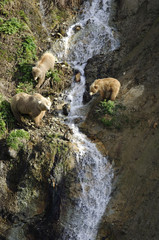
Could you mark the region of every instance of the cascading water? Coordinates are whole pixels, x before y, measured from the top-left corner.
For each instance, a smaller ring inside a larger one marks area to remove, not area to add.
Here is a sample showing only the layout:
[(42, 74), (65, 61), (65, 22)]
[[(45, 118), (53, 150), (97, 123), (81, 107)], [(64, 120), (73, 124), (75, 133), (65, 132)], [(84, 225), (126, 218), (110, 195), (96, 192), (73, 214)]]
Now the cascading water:
[(84, 134), (80, 133), (78, 127), (74, 123), (74, 119), (80, 117), (85, 118), (86, 110), (82, 103), (83, 98), (83, 94), (85, 90), (85, 82), (84, 69), (88, 59), (98, 54), (103, 54), (113, 50), (118, 47), (118, 41), (113, 38), (113, 29), (109, 27), (108, 20), (109, 22), (110, 8), (111, 0), (94, 0), (90, 1), (85, 1), (83, 11), (79, 17), (77, 22), (68, 29), (67, 36), (53, 44), (52, 50), (60, 62), (66, 61), (75, 69), (81, 73), (81, 79), (80, 83), (73, 82), (71, 89), (68, 95), (67, 101), (70, 102), (70, 112), (68, 118), (68, 124), (72, 129), (74, 134), (73, 138), (73, 142), (78, 146), (78, 150), (76, 154), (76, 165), (77, 177), (81, 187), (81, 191), (79, 195), (78, 200), (74, 202), (73, 206), (67, 206), (68, 210), (65, 216), (60, 216), (59, 220), (64, 229), (60, 236), (59, 240), (94, 240), (96, 237), (99, 223), (109, 200), (111, 189), (111, 183), (113, 176), (112, 168), (105, 157), (103, 157), (97, 149), (94, 143), (91, 143), (89, 139)]
[(45, 1), (44, 0), (40, 0), (39, 5), (40, 3), (40, 9), (42, 22), (42, 26), (45, 30), (47, 32), (48, 38), (48, 42), (51, 42), (50, 32), (48, 31), (45, 21), (45, 12), (44, 5)]

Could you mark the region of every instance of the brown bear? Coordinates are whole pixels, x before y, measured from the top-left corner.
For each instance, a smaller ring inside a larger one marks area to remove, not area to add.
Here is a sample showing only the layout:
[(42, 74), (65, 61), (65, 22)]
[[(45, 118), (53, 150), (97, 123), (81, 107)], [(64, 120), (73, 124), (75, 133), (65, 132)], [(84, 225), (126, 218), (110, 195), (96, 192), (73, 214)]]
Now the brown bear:
[(31, 95), (21, 92), (23, 93), (19, 93), (14, 96), (11, 101), (11, 109), (17, 121), (21, 123), (21, 114), (27, 114), (31, 116), (37, 126), (39, 126), (42, 119), (45, 114), (46, 110), (50, 110), (51, 104), (50, 98), (46, 98), (41, 95), (42, 94), (36, 93), (32, 95)]
[(98, 79), (93, 82), (90, 87), (90, 95), (94, 95), (95, 93), (99, 92), (102, 99), (103, 101), (106, 98), (110, 98), (110, 100), (114, 101), (116, 98), (119, 92), (121, 84), (120, 83), (117, 79), (113, 78), (105, 78), (101, 79)]
[(42, 56), (40, 60), (36, 63), (36, 66), (32, 68), (32, 72), (34, 79), (35, 80), (39, 79), (39, 81), (37, 85), (36, 84), (36, 88), (40, 88), (40, 87), (43, 83), (45, 79), (45, 75), (48, 70), (54, 70), (55, 60), (55, 58), (52, 53), (48, 52), (45, 52)]

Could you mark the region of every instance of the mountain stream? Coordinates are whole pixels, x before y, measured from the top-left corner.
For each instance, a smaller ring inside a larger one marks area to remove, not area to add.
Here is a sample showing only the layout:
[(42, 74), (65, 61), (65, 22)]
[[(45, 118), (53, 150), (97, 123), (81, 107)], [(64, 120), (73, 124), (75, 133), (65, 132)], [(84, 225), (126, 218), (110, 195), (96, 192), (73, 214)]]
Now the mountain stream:
[(80, 72), (81, 76), (81, 80), (77, 83), (73, 81), (71, 89), (68, 93), (67, 102), (70, 103), (70, 112), (68, 116), (67, 123), (73, 131), (73, 141), (78, 147), (76, 154), (76, 163), (77, 177), (80, 184), (80, 194), (77, 201), (74, 202), (73, 207), (68, 207), (67, 212), (65, 216), (60, 216), (59, 220), (64, 229), (60, 236), (59, 240), (92, 240), (96, 239), (98, 228), (98, 226), (103, 215), (110, 197), (111, 189), (111, 184), (113, 176), (113, 171), (112, 167), (105, 157), (97, 150), (96, 145), (89, 140), (86, 136), (79, 131), (78, 125), (74, 123), (74, 120), (80, 118), (84, 118), (86, 114), (86, 109), (82, 102), (83, 100), (83, 94), (85, 90), (85, 80), (84, 69), (89, 58), (90, 58), (98, 54), (103, 54), (112, 51), (118, 47), (118, 41), (114, 39), (113, 33), (114, 31), (109, 25), (111, 0), (93, 0), (91, 1), (84, 1), (84, 4), (82, 14), (79, 15), (76, 23), (69, 27), (66, 37), (58, 40), (53, 44), (52, 49), (58, 60), (62, 62), (67, 61), (72, 67), (72, 68)]

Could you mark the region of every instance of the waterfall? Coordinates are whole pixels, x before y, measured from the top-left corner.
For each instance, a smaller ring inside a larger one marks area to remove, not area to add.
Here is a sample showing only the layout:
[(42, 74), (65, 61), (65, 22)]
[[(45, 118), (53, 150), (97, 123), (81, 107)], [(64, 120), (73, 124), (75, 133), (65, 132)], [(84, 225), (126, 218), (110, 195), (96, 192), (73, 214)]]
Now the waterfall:
[(59, 221), (63, 229), (59, 240), (92, 240), (96, 239), (99, 224), (110, 197), (111, 188), (111, 184), (113, 176), (113, 171), (112, 167), (105, 157), (97, 150), (96, 145), (89, 140), (84, 134), (80, 133), (78, 126), (74, 123), (74, 119), (79, 117), (84, 119), (86, 112), (86, 110), (82, 103), (83, 95), (85, 88), (85, 80), (84, 69), (89, 58), (90, 58), (98, 54), (104, 54), (117, 48), (119, 44), (118, 42), (113, 36), (114, 29), (109, 26), (111, 0), (93, 0), (91, 1), (84, 1), (83, 11), (78, 17), (77, 22), (70, 27), (67, 32), (67, 36), (55, 42), (52, 47), (52, 50), (59, 61), (66, 61), (75, 69), (81, 73), (81, 81), (78, 83), (73, 82), (71, 89), (68, 94), (67, 100), (70, 104), (70, 111), (67, 122), (70, 127), (73, 131), (73, 141), (78, 147), (76, 154), (76, 162), (77, 180), (80, 184), (80, 194), (76, 200), (72, 199), (73, 203), (68, 205), (66, 214), (63, 216), (61, 213)]
[(46, 24), (45, 19), (45, 12), (44, 5), (45, 1), (44, 0), (40, 0), (40, 4), (39, 2), (40, 6), (40, 9), (42, 22), (42, 26), (45, 30), (47, 34), (48, 38), (47, 37), (48, 42), (51, 42), (50, 32), (49, 31)]

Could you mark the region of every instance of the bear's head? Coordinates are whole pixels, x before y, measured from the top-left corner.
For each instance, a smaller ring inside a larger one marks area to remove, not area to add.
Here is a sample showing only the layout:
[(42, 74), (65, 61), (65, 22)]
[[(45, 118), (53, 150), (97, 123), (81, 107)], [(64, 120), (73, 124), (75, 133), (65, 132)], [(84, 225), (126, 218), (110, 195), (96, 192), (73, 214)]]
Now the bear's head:
[(42, 73), (40, 68), (36, 67), (34, 67), (32, 68), (32, 72), (34, 79), (35, 80), (37, 80), (40, 76), (41, 78), (41, 73)]
[(51, 103), (52, 105), (50, 98), (49, 97), (47, 98), (42, 97), (44, 98), (40, 100), (38, 100), (39, 107), (41, 111), (45, 111), (48, 110), (49, 111), (51, 107)]
[(90, 94), (91, 96), (97, 93), (99, 89), (98, 85), (97, 85), (93, 83), (90, 87)]

